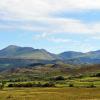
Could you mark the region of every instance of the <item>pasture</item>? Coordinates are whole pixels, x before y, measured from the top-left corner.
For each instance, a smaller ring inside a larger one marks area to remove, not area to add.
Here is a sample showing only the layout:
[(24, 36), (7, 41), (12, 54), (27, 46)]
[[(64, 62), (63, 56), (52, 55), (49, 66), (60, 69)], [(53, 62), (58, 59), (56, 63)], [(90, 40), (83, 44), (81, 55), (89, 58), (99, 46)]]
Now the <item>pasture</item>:
[(0, 100), (100, 100), (100, 88), (81, 88), (83, 87), (79, 88), (71, 87), (55, 88), (52, 87), (48, 88), (5, 88), (2, 90), (0, 90)]

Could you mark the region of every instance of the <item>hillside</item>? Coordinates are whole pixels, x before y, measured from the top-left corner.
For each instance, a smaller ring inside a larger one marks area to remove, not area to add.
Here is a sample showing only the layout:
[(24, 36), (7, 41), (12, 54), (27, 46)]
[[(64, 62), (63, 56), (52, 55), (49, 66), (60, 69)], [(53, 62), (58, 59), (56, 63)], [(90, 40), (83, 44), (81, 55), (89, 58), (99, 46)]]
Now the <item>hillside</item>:
[(77, 67), (72, 65), (66, 64), (38, 64), (40, 65), (36, 65), (24, 67), (11, 68), (0, 71), (0, 79), (20, 79), (20, 78), (29, 80), (33, 79), (32, 80), (36, 79), (37, 80), (42, 78), (42, 79), (46, 78), (44, 79), (56, 76), (67, 76), (65, 77), (71, 76), (76, 77), (74, 76), (86, 75), (90, 75), (98, 73), (100, 73), (100, 64), (98, 65), (83, 65), (77, 66)]
[(35, 59), (48, 60), (52, 60), (56, 59), (56, 55), (53, 54), (46, 51), (47, 50), (41, 49), (35, 49), (31, 47), (23, 47), (12, 45), (9, 46), (1, 50), (0, 51), (0, 58), (17, 58), (21, 59), (19, 58), (24, 59)]
[(58, 56), (64, 60), (75, 58), (79, 57), (85, 54), (81, 52), (69, 51), (68, 52), (64, 52), (59, 54)]
[(9, 46), (1, 50), (0, 51), (0, 68), (3, 67), (8, 67), (15, 66), (13, 67), (20, 66), (25, 66), (36, 63), (41, 63), (45, 64), (50, 63), (50, 64), (55, 63), (55, 64), (60, 62), (60, 63), (80, 65), (81, 64), (100, 64), (100, 50), (87, 52), (86, 53), (71, 51), (63, 52), (59, 54), (54, 54), (49, 52), (44, 49), (35, 49), (31, 47), (23, 47), (12, 45)]

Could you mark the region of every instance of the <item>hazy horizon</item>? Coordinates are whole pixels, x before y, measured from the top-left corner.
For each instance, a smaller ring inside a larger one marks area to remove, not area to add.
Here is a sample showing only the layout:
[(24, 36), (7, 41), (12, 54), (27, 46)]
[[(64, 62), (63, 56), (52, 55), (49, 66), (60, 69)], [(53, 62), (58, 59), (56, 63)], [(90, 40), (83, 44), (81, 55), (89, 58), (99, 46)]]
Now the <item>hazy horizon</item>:
[(72, 52), (70, 51), (74, 52), (78, 52), (85, 53), (96, 51), (100, 50), (100, 49), (96, 50), (89, 51), (85, 52), (72, 50), (63, 51), (63, 50), (57, 53), (55, 52), (48, 51), (47, 49), (41, 48), (35, 48), (31, 46), (26, 46), (14, 45), (7, 45), (6, 47), (2, 48), (0, 48), (0, 50), (2, 50), (10, 46), (14, 46), (23, 47), (27, 47), (35, 49), (43, 49), (51, 53), (58, 54), (65, 52)]

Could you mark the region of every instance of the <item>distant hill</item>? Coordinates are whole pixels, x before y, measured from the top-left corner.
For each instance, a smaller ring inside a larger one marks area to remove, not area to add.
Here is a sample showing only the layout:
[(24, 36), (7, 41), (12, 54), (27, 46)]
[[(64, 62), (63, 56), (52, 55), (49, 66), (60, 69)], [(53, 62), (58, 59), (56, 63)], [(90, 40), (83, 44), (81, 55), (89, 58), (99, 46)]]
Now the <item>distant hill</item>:
[(58, 55), (64, 62), (64, 63), (75, 64), (100, 64), (100, 50), (96, 51), (93, 51), (85, 53), (72, 51), (64, 52)]
[(54, 63), (52, 64), (59, 63), (74, 64), (100, 64), (100, 50), (96, 51), (91, 51), (86, 53), (71, 51), (63, 52), (59, 54), (53, 54), (49, 52), (44, 49), (35, 49), (31, 47), (23, 47), (12, 45), (9, 46), (1, 50), (0, 51), (0, 67), (3, 66), (23, 66), (32, 64), (37, 63), (41, 63), (42, 61), (44, 65), (44, 61), (46, 63)]
[(93, 51), (85, 53), (86, 54), (82, 57), (85, 57), (93, 59), (100, 59), (100, 50), (96, 50), (98, 51)]
[(57, 59), (56, 55), (48, 52), (46, 50), (42, 49), (36, 49), (29, 47), (21, 47), (13, 45), (11, 45), (1, 50), (0, 51), (0, 58), (15, 58), (30, 59), (35, 59), (48, 60), (52, 60)]
[(84, 53), (72, 51), (67, 51), (69, 52), (64, 52), (58, 55), (58, 56), (64, 60), (69, 59), (76, 58), (81, 56), (85, 54)]

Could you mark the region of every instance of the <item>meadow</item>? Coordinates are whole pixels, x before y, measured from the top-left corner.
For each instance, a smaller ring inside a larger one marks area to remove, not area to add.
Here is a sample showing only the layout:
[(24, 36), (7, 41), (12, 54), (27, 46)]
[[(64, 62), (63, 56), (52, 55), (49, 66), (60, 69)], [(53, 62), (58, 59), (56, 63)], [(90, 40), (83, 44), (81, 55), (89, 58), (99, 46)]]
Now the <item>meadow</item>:
[[(91, 69), (92, 72), (90, 74), (90, 69), (84, 68), (85, 71), (84, 72), (82, 67), (82, 69), (75, 69), (69, 70), (70, 71), (70, 74), (62, 72), (64, 70), (60, 71), (58, 70), (60, 69), (51, 70), (49, 74), (49, 72), (43, 73), (44, 72), (44, 68), (40, 69), (33, 70), (35, 71), (30, 74), (29, 69), (25, 73), (21, 72), (26, 70), (20, 69), (14, 72), (14, 69), (12, 73), (9, 70), (9, 72), (5, 74), (3, 73), (1, 74), (0, 91), (0, 100), (100, 100), (100, 70), (95, 71)], [(45, 68), (45, 71), (49, 71), (46, 69), (49, 67)], [(56, 73), (53, 72), (57, 71), (56, 72)], [(72, 72), (73, 72), (72, 75), (71, 72)], [(100, 67), (98, 68), (100, 69)]]
[(6, 88), (2, 90), (0, 90), (0, 100), (100, 100), (100, 88), (78, 88), (73, 87), (69, 88), (71, 87), (64, 88), (66, 87), (62, 88), (55, 88), (51, 87), (49, 88)]

